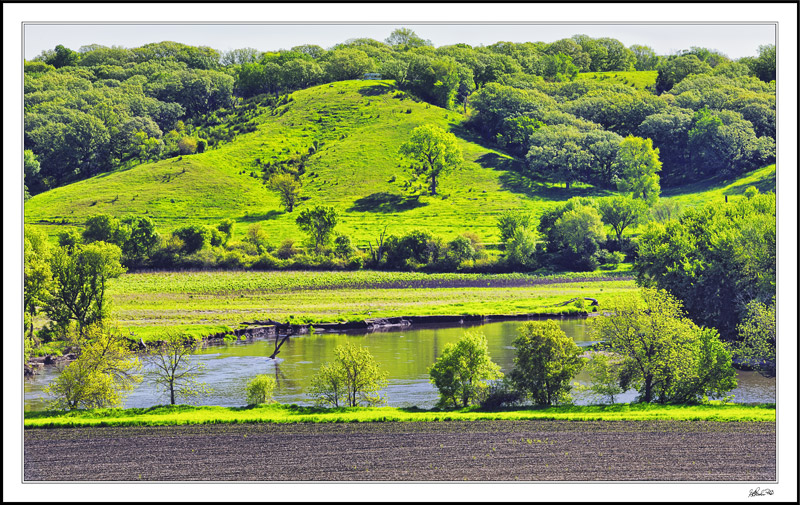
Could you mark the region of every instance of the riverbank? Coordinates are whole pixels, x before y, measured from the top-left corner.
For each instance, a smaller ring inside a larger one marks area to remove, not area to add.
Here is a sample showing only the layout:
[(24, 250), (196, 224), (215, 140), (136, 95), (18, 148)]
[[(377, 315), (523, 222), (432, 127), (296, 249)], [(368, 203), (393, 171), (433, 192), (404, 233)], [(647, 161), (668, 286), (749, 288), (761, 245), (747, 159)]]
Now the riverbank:
[(185, 405), (122, 409), (94, 409), (86, 410), (25, 412), (24, 428), (60, 428), (102, 426), (148, 426), (208, 424), (269, 423), (323, 423), (380, 422), (422, 422), (503, 420), (507, 421), (530, 420), (593, 421), (650, 421), (654, 420), (736, 422), (775, 422), (775, 404), (745, 405), (741, 404), (665, 405), (635, 403), (585, 406), (560, 406), (545, 408), (534, 407), (485, 411), (475, 408), (448, 411), (389, 407), (323, 408), (276, 404), (246, 407), (191, 406)]
[(530, 420), (526, 421), (445, 421), (434, 423), (343, 423), (239, 424), (179, 426), (95, 427), (54, 430), (32, 429), (24, 432), (24, 481), (472, 481), (774, 481), (776, 477), (776, 426), (774, 422), (755, 423), (690, 421), (573, 421)]

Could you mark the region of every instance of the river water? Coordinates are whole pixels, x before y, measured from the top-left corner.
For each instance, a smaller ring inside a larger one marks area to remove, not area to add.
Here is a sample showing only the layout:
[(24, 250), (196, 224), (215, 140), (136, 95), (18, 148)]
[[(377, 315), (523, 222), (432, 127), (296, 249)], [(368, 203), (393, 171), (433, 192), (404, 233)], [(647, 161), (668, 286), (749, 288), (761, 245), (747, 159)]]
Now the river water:
[[(213, 393), (194, 403), (201, 405), (242, 406), (246, 404), (245, 385), (257, 374), (269, 374), (276, 379), (275, 401), (286, 404), (313, 405), (307, 394), (313, 377), (323, 363), (333, 360), (335, 346), (352, 342), (367, 348), (388, 375), (388, 385), (385, 391), (389, 406), (431, 408), (437, 402), (437, 390), (429, 381), (428, 370), (446, 344), (457, 341), (465, 331), (481, 332), (487, 337), (490, 356), (506, 374), (513, 368), (514, 349), (512, 345), (521, 321), (505, 321), (472, 326), (452, 327), (430, 327), (360, 334), (326, 333), (292, 336), (282, 347), (276, 360), (267, 359), (274, 349), (274, 340), (241, 341), (209, 346), (195, 353), (191, 358), (204, 364), (205, 368), (200, 379), (214, 389)], [(738, 371), (738, 388), (732, 392), (736, 403), (775, 402), (775, 379), (762, 377), (759, 373)], [(25, 379), (25, 410), (40, 410), (46, 408), (46, 396), (41, 389), (58, 376), (58, 370), (51, 366), (38, 375)], [(147, 407), (169, 403), (169, 398), (144, 381), (126, 399), (123, 407)], [(586, 320), (559, 320), (560, 327), (581, 347), (593, 343), (587, 333)], [(627, 391), (616, 400), (627, 403), (635, 399), (636, 391)], [(588, 399), (576, 396), (576, 404), (591, 403)], [(582, 373), (575, 378), (584, 384), (589, 379)], [(189, 403), (177, 398), (178, 403)]]

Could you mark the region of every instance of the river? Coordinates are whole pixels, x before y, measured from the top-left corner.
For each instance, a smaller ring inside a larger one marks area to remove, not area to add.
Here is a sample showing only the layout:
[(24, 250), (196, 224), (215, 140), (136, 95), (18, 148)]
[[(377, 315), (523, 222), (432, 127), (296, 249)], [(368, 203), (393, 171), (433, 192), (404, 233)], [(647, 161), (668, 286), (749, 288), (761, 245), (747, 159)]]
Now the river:
[[(514, 349), (512, 345), (521, 321), (506, 321), (459, 327), (445, 326), (358, 334), (336, 333), (321, 333), (293, 336), (283, 345), (276, 360), (267, 359), (274, 347), (274, 340), (261, 339), (210, 345), (193, 354), (192, 359), (205, 364), (201, 379), (215, 391), (196, 403), (202, 405), (241, 406), (246, 404), (245, 384), (257, 374), (268, 374), (276, 378), (275, 401), (286, 404), (310, 405), (314, 403), (306, 396), (313, 377), (322, 364), (334, 358), (334, 349), (337, 345), (353, 342), (366, 347), (388, 374), (388, 385), (385, 391), (389, 406), (430, 408), (436, 404), (437, 390), (429, 381), (428, 370), (447, 343), (458, 341), (465, 331), (481, 332), (487, 337), (490, 356), (506, 374), (513, 368)], [(775, 378), (766, 378), (755, 372), (738, 371), (738, 388), (732, 392), (736, 403), (775, 402)], [(24, 410), (41, 410), (46, 408), (46, 397), (42, 389), (58, 375), (58, 369), (49, 365), (38, 375), (25, 379)], [(168, 403), (169, 398), (144, 381), (126, 399), (123, 407), (147, 407)], [(558, 320), (564, 331), (581, 347), (592, 343), (586, 329), (586, 320)], [(616, 400), (627, 403), (636, 397), (636, 391), (627, 391)], [(585, 383), (588, 378), (581, 372), (575, 380)], [(589, 404), (588, 399), (576, 397), (576, 404)]]

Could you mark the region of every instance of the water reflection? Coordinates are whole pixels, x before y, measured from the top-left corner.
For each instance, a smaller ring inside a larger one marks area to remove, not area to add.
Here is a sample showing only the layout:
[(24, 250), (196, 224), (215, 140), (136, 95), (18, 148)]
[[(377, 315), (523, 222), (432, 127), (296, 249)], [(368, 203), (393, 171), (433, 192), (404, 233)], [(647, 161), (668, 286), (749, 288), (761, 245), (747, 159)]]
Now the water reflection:
[[(465, 331), (480, 331), (487, 337), (491, 357), (506, 374), (513, 368), (514, 350), (512, 344), (521, 321), (506, 321), (480, 325), (457, 327), (434, 327), (365, 334), (323, 333), (293, 337), (286, 342), (275, 360), (268, 359), (274, 348), (274, 340), (260, 340), (249, 342), (235, 342), (207, 347), (197, 352), (192, 358), (206, 364), (202, 379), (215, 391), (199, 403), (207, 405), (241, 406), (246, 403), (245, 385), (257, 374), (270, 374), (277, 382), (275, 397), (281, 403), (311, 404), (306, 393), (310, 388), (311, 380), (322, 364), (334, 358), (334, 350), (337, 345), (354, 342), (367, 348), (388, 374), (389, 383), (385, 391), (391, 406), (416, 406), (429, 409), (437, 401), (437, 391), (429, 381), (428, 371), (446, 344), (457, 341)], [(754, 372), (739, 372), (739, 387), (733, 392), (736, 402), (775, 402), (775, 378), (765, 378)], [(56, 377), (59, 372), (53, 367), (46, 367), (43, 373), (25, 381), (25, 410), (38, 410), (46, 408), (42, 388)], [(168, 397), (156, 391), (151, 384), (142, 383), (126, 398), (125, 407), (146, 407), (167, 403)], [(559, 320), (560, 327), (580, 345), (592, 344), (584, 320)], [(620, 395), (618, 401), (627, 402), (635, 399), (635, 391)], [(575, 379), (584, 383), (587, 378), (579, 374)]]

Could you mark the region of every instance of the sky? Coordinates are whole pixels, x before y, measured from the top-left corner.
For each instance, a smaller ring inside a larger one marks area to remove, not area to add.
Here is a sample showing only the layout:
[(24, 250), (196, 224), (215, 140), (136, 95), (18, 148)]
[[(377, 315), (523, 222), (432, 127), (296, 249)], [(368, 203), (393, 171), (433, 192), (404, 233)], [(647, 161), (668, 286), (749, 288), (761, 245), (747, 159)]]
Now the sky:
[(616, 38), (626, 45), (639, 44), (652, 47), (657, 54), (670, 54), (695, 46), (718, 50), (732, 59), (758, 55), (758, 46), (775, 43), (775, 24), (595, 24), (546, 24), (536, 23), (516, 24), (504, 23), (416, 24), (412, 23), (362, 24), (275, 24), (140, 24), (39, 24), (33, 22), (24, 24), (24, 57), (29, 60), (59, 44), (77, 51), (82, 45), (97, 44), (108, 46), (138, 47), (148, 43), (168, 40), (196, 46), (209, 46), (220, 51), (249, 47), (262, 51), (272, 51), (304, 44), (314, 44), (327, 48), (351, 38), (371, 38), (384, 41), (394, 29), (402, 27), (410, 28), (424, 39), (429, 39), (436, 46), (465, 43), (475, 46), (492, 44), (499, 41), (520, 42), (549, 42), (579, 34), (585, 34), (595, 38), (602, 37)]

